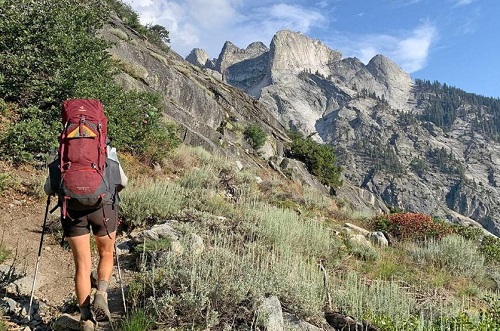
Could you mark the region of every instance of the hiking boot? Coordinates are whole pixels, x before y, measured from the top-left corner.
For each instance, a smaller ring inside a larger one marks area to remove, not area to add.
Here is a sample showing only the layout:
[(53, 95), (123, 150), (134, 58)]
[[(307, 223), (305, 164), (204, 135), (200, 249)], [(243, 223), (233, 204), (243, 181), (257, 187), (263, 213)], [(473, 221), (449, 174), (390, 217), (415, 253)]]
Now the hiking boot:
[(93, 304), (93, 308), (95, 315), (97, 321), (108, 321), (111, 319), (111, 315), (109, 310), (107, 298), (107, 292), (100, 291), (96, 291), (94, 298)]
[(97, 328), (97, 323), (92, 320), (80, 320), (79, 325), (80, 323), (80, 327), (79, 330), (82, 331), (95, 331)]

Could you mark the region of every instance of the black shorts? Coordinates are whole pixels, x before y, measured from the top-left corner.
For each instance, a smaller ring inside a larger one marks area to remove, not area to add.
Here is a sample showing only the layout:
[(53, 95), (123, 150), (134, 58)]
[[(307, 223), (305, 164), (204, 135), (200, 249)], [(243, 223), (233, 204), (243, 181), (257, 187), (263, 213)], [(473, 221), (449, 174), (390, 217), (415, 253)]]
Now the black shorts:
[(96, 210), (85, 211), (67, 210), (68, 217), (61, 219), (64, 235), (67, 237), (74, 237), (89, 234), (91, 228), (94, 235), (99, 237), (108, 235), (115, 231), (117, 227), (118, 212), (116, 207), (111, 205), (104, 205), (103, 207)]

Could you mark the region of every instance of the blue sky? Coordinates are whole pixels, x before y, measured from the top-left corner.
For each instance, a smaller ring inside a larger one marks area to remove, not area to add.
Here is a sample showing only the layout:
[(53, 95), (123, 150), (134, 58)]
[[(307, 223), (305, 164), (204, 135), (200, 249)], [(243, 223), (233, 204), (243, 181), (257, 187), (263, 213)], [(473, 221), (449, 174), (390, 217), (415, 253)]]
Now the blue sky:
[(124, 0), (137, 11), (143, 24), (153, 23), (163, 25), (170, 31), (171, 48), (185, 58), (193, 48), (205, 49), (211, 58), (217, 58), (225, 41), (230, 41), (241, 49), (256, 41), (260, 41), (269, 46), (272, 37), (279, 29), (290, 29), (320, 40), (328, 46), (341, 52), (346, 57), (357, 57), (366, 63), (376, 54), (383, 54), (395, 62), (414, 78), (434, 80), (471, 92), (487, 96), (500, 97), (500, 0), (295, 0), (289, 1), (247, 0)]

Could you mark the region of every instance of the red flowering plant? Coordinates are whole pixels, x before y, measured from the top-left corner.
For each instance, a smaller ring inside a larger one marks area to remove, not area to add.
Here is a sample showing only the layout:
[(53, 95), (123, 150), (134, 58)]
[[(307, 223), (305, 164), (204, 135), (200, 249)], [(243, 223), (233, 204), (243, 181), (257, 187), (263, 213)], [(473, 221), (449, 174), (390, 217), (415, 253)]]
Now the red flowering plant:
[(397, 213), (379, 216), (376, 220), (376, 228), (380, 231), (386, 231), (396, 238), (399, 239), (419, 240), (431, 238), (441, 238), (446, 235), (452, 233), (452, 227), (444, 222), (436, 219), (431, 218), (431, 216), (420, 213), (400, 212), (402, 213)]

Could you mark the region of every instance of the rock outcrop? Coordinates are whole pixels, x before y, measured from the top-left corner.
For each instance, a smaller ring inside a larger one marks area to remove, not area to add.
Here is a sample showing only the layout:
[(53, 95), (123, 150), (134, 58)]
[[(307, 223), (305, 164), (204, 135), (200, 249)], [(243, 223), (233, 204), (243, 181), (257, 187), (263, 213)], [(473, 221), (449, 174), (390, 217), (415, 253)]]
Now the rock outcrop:
[[(400, 67), (383, 55), (376, 55), (366, 65), (356, 58), (342, 58), (341, 54), (318, 41), (301, 34), (285, 30), (276, 33), (268, 50), (262, 45), (249, 47), (244, 51), (227, 42), (216, 63), (221, 64), (215, 68), (223, 75), (224, 81), (252, 95), (273, 112), (283, 126), (300, 130), (306, 134), (319, 133), (313, 136), (317, 141), (335, 146), (343, 169), (347, 189), (336, 190), (342, 194), (349, 193), (349, 201), (356, 201), (357, 206), (370, 205), (362, 195), (371, 195), (373, 209), (384, 210), (384, 205), (444, 217), (453, 222), (475, 225), (479, 224), (500, 237), (500, 193), (498, 187), (500, 172), (500, 145), (489, 136), (475, 132), (474, 125), (478, 120), (472, 111), (477, 105), (465, 103), (457, 104), (453, 122), (444, 129), (431, 122), (422, 115), (439, 93), (418, 86)], [(480, 111), (485, 120), (494, 116), (487, 113), (488, 106), (483, 106)], [(356, 195), (349, 183), (361, 190)]]
[[(189, 59), (197, 66), (193, 66), (172, 51), (166, 51), (144, 40), (115, 16), (111, 18), (109, 24), (101, 33), (104, 38), (115, 43), (109, 52), (122, 69), (122, 73), (116, 77), (123, 86), (131, 89), (156, 92), (162, 97), (165, 115), (183, 127), (182, 139), (187, 144), (202, 146), (208, 150), (239, 159), (244, 165), (255, 164), (256, 159), (251, 155), (252, 148), (244, 138), (242, 132), (247, 125), (258, 123), (267, 134), (268, 157), (280, 157), (283, 152), (283, 143), (289, 141), (284, 128), (272, 112), (255, 99), (239, 89), (223, 83), (212, 74), (210, 67), (214, 66), (204, 51), (199, 49), (191, 52)], [(245, 57), (235, 57), (233, 62), (230, 61), (231, 45), (227, 44), (227, 56), (222, 57), (227, 60), (217, 62), (217, 66), (225, 66)], [(257, 43), (247, 49), (249, 53), (259, 52), (261, 45)], [(117, 29), (123, 31), (127, 38), (112, 32)]]

